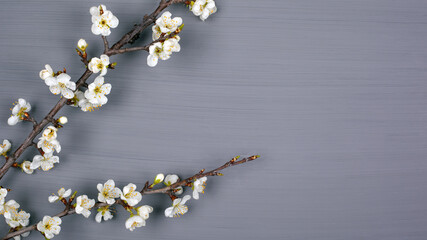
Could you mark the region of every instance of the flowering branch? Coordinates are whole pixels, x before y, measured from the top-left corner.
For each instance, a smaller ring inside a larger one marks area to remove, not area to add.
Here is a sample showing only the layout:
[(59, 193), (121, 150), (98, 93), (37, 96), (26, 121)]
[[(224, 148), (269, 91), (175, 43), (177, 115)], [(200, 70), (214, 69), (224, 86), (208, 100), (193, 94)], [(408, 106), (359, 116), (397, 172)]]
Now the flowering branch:
[[(258, 158), (258, 154), (250, 157), (238, 160), (239, 156), (236, 157), (217, 168), (208, 172), (203, 169), (194, 175), (181, 181), (178, 181), (179, 178), (175, 175), (168, 175), (165, 179), (163, 174), (158, 174), (158, 175), (151, 186), (148, 181), (140, 192), (140, 196), (152, 194), (165, 194), (169, 196), (175, 204), (170, 208), (166, 209), (165, 213), (168, 217), (168, 209), (171, 209), (173, 216), (178, 216), (186, 213), (188, 209), (187, 206), (183, 205), (185, 202), (176, 196), (178, 191), (176, 190), (180, 187), (193, 187), (193, 199), (199, 199), (198, 194), (204, 192), (206, 177), (211, 176), (223, 176), (220, 172), (226, 168), (252, 161)], [(110, 204), (104, 199), (105, 195), (112, 197), (108, 194), (115, 190), (114, 183), (107, 191), (104, 195), (107, 183), (113, 180), (109, 180), (100, 191), (100, 195), (98, 197), (98, 202), (93, 202), (92, 206), (88, 207), (84, 207), (88, 212), (87, 216), (91, 215), (89, 209), (97, 208), (99, 209), (108, 208), (116, 204), (120, 205), (132, 214), (126, 223), (128, 225), (129, 219), (141, 217), (140, 215), (146, 216), (144, 220), (144, 225), (149, 213), (152, 211), (152, 208), (146, 205), (136, 208), (132, 206), (137, 204), (131, 204), (131, 197), (127, 198), (125, 197), (125, 187), (120, 199), (109, 198), (115, 200)], [(83, 214), (78, 207), (85, 204), (72, 204), (77, 192), (75, 192), (68, 201), (64, 197), (59, 199), (65, 204), (65, 209), (51, 218), (59, 217), (60, 218), (77, 213), (78, 214)], [(7, 235), (2, 238), (4, 240), (21, 235), (34, 230), (43, 231), (40, 229), (47, 230), (40, 226), (40, 223), (17, 229), (12, 229)], [(151, 189), (156, 185), (164, 181), (166, 187), (155, 189)], [(135, 225), (125, 226), (131, 230), (132, 230), (136, 227), (142, 227), (136, 224)], [(135, 217), (132, 210), (138, 211)], [(183, 199), (188, 199), (192, 197), (187, 195)], [(151, 208), (151, 211), (142, 211), (150, 208)], [(86, 200), (90, 203), (90, 198)], [(70, 189), (68, 195), (70, 195), (71, 191)], [(77, 198), (78, 202), (81, 196)], [(177, 200), (181, 202), (176, 204)]]
[[(139, 34), (152, 24), (156, 22), (157, 17), (164, 9), (173, 4), (184, 3), (184, 0), (174, 0), (164, 1), (162, 0), (156, 10), (149, 15), (144, 16), (143, 21), (139, 24), (135, 25), (131, 31), (127, 33), (109, 49), (108, 46), (108, 42), (105, 36), (110, 34), (110, 28), (114, 25), (108, 25), (103, 21), (113, 21), (115, 17), (106, 16), (102, 16), (103, 14), (98, 13), (99, 17), (99, 23), (102, 23), (107, 26), (100, 30), (92, 27), (92, 31), (96, 34), (103, 34), (104, 48), (105, 46), (104, 52), (110, 55), (127, 52), (126, 51), (118, 52), (114, 52), (121, 49), (125, 44), (132, 43), (139, 37)], [(32, 121), (34, 125), (33, 129), (21, 145), (8, 157), (6, 161), (0, 169), (0, 181), (3, 177), (29, 146), (31, 146), (34, 140), (51, 121), (62, 107), (68, 103), (70, 103), (70, 99), (65, 96), (63, 91), (64, 97), (60, 99), (57, 103), (45, 117), (41, 122), (37, 123), (35, 120), (33, 121), (28, 118), (28, 120)], [(74, 89), (78, 89), (86, 84), (86, 80), (93, 74), (99, 71), (87, 69), (75, 84)], [(9, 124), (13, 125), (21, 120), (25, 120), (31, 107), (25, 109), (27, 110), (18, 109), (19, 111), (17, 114), (12, 116), (14, 121), (10, 121)], [(84, 48), (82, 53), (78, 51), (79, 54), (82, 58), (83, 63), (90, 68), (90, 64), (87, 60), (87, 56)], [(54, 74), (51, 68), (46, 70), (50, 75), (61, 76), (61, 74)], [(94, 107), (91, 105), (86, 105), (88, 110), (90, 110)], [(104, 11), (100, 5), (100, 13)], [(50, 76), (49, 76), (44, 80), (47, 82)], [(102, 31), (108, 32), (104, 35)], [(107, 66), (102, 67), (106, 70)], [(21, 110), (26, 112), (21, 112)]]
[[(195, 15), (200, 17), (203, 21), (212, 14), (216, 12), (215, 0), (198, 0), (194, 1), (176, 0), (161, 0), (155, 11), (149, 15), (145, 15), (141, 23), (136, 25), (118, 41), (110, 47), (107, 38), (110, 34), (112, 29), (118, 27), (119, 21), (105, 5), (101, 5), (90, 8), (90, 13), (92, 17), (92, 32), (96, 35), (101, 35), (104, 47), (103, 54), (99, 57), (94, 57), (88, 60), (86, 49), (88, 45), (83, 38), (78, 41), (76, 51), (87, 69), (76, 82), (72, 81), (65, 68), (61, 71), (54, 72), (50, 65), (46, 65), (39, 75), (53, 94), (61, 94), (61, 98), (46, 116), (39, 123), (30, 115), (31, 105), (25, 100), (20, 98), (12, 109), (12, 115), (8, 120), (8, 125), (14, 125), (22, 121), (33, 123), (33, 129), (21, 145), (10, 156), (6, 155), (11, 148), (11, 143), (6, 139), (0, 146), (0, 155), (4, 156), (6, 161), (0, 169), (0, 180), (11, 167), (20, 168), (27, 174), (32, 174), (34, 170), (41, 169), (47, 171), (53, 168), (55, 163), (59, 163), (59, 157), (52, 154), (61, 152), (61, 146), (57, 138), (57, 132), (69, 121), (65, 116), (54, 118), (60, 109), (66, 105), (80, 107), (82, 111), (91, 111), (106, 104), (112, 85), (103, 81), (108, 69), (115, 69), (116, 63), (110, 63), (110, 56), (123, 53), (143, 50), (148, 51), (147, 64), (151, 67), (156, 66), (159, 60), (168, 60), (173, 52), (180, 52), (180, 33), (184, 26), (180, 17), (171, 18), (172, 14), (167, 11), (158, 16), (164, 9), (173, 4), (185, 3)], [(48, 198), (49, 202), (61, 201), (66, 209), (54, 216), (44, 216), (43, 220), (28, 227), (30, 214), (22, 210), (18, 211), (20, 205), (14, 200), (5, 201), (8, 189), (0, 187), (0, 214), (4, 215), (6, 222), (10, 227), (9, 233), (3, 239), (27, 237), (31, 230), (38, 230), (46, 239), (50, 239), (59, 234), (62, 217), (76, 213), (88, 218), (93, 208), (98, 208), (98, 213), (95, 218), (96, 222), (106, 221), (113, 217), (109, 207), (115, 204), (120, 205), (131, 215), (124, 225), (131, 231), (137, 228), (144, 226), (153, 208), (147, 205), (136, 207), (144, 195), (161, 193), (167, 195), (172, 201), (172, 206), (165, 209), (165, 217), (176, 217), (184, 214), (189, 210), (185, 204), (190, 198), (199, 199), (199, 194), (204, 192), (207, 176), (221, 176), (220, 170), (257, 159), (257, 155), (238, 160), (238, 156), (214, 170), (207, 172), (203, 169), (196, 174), (181, 181), (177, 175), (168, 175), (158, 174), (152, 184), (146, 182), (145, 186), (138, 192), (136, 184), (130, 183), (124, 187), (123, 191), (115, 186), (114, 180), (110, 179), (106, 183), (97, 185), (98, 192), (98, 203), (84, 195), (77, 196), (77, 192), (72, 193), (71, 189), (66, 190), (62, 188), (58, 190), (58, 195), (53, 195)], [(149, 45), (139, 47), (123, 48), (126, 44), (133, 44), (139, 37), (140, 33), (153, 24), (152, 41)], [(17, 162), (22, 153), (30, 146), (36, 147), (40, 155), (35, 155), (32, 161)], [(193, 191), (192, 197), (188, 194), (182, 198), (177, 197), (184, 192), (184, 187), (191, 187)], [(91, 84), (85, 83), (93, 73), (100, 73)], [(154, 188), (159, 183), (164, 183), (166, 187)], [(33, 140), (42, 132), (38, 142)]]

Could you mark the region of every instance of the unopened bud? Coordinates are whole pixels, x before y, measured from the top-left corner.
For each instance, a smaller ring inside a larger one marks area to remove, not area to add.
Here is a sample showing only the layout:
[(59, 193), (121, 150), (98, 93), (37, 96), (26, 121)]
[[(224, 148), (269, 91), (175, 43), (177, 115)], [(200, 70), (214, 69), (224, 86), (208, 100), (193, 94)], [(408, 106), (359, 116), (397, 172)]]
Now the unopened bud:
[(58, 122), (63, 125), (67, 123), (68, 122), (68, 118), (64, 116), (60, 116), (62, 117), (58, 118)]
[(158, 173), (154, 180), (154, 184), (157, 184), (163, 182), (165, 176), (163, 175), (165, 174), (160, 173), (159, 175)]
[[(71, 196), (69, 199), (69, 203), (73, 202), (73, 201), (75, 198), (77, 194), (77, 191), (75, 191)], [(75, 203), (74, 205), (76, 205)]]
[(77, 46), (80, 50), (85, 51), (85, 49), (86, 49), (88, 45), (86, 41), (84, 39), (80, 39), (78, 42)]

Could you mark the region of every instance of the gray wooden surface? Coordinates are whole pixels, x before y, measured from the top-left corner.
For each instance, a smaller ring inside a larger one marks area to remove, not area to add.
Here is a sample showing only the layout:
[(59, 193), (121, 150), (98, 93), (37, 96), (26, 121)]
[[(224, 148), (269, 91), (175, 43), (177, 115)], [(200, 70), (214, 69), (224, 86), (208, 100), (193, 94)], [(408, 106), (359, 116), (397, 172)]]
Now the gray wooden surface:
[[(172, 7), (172, 14), (183, 17), (185, 25), (181, 41), (182, 51), (151, 69), (146, 64), (146, 53), (134, 53), (113, 58), (118, 62), (117, 69), (108, 73), (105, 79), (113, 85), (108, 104), (99, 111), (85, 113), (73, 108), (66, 108), (59, 114), (69, 116), (69, 124), (58, 134), (64, 150), (60, 154), (60, 163), (54, 170), (29, 176), (13, 169), (1, 183), (15, 190), (9, 194), (32, 214), (32, 222), (61, 210), (62, 206), (49, 204), (46, 197), (63, 185), (96, 198), (96, 184), (113, 177), (121, 187), (130, 182), (140, 185), (160, 172), (188, 176), (202, 168), (211, 169), (237, 155), (262, 154), (260, 161), (224, 171), (225, 177), (209, 179), (206, 193), (199, 201), (189, 201), (189, 213), (178, 219), (166, 219), (162, 212), (169, 203), (165, 196), (147, 196), (143, 200), (157, 209), (144, 228), (131, 232), (124, 228), (127, 213), (118, 207), (114, 220), (100, 224), (79, 215), (64, 218), (60, 239), (255, 239), (378, 240), (427, 239), (427, 147), (426, 109), (427, 101), (427, 0), (263, 0), (218, 0), (219, 12), (203, 23), (182, 7)], [(29, 124), (10, 127), (6, 123), (11, 103), (19, 97), (29, 100), (34, 106), (33, 114), (38, 118), (44, 116), (57, 100), (38, 77), (38, 73), (47, 62), (57, 69), (65, 66), (74, 80), (81, 74), (82, 68), (74, 49), (78, 38), (85, 38), (90, 44), (89, 54), (100, 55), (101, 39), (91, 34), (89, 8), (99, 2), (55, 0), (1, 1), (0, 6), (0, 139), (7, 138), (19, 145), (31, 128)], [(121, 21), (109, 39), (113, 42), (145, 14), (153, 10), (156, 1), (146, 0), (103, 1)], [(42, 239), (38, 233), (33, 233), (28, 239)], [(23, 157), (29, 159), (36, 153), (30, 150)], [(0, 232), (6, 232), (6, 224), (1, 222)]]

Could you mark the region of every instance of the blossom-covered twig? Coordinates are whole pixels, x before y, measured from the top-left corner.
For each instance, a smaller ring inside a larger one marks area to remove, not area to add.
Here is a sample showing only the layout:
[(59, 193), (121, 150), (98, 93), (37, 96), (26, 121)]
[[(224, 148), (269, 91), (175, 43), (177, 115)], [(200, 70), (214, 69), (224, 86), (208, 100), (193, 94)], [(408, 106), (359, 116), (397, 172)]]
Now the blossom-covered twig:
[[(105, 48), (103, 52), (111, 54), (109, 55), (127, 52), (114, 52), (119, 50), (127, 44), (133, 43), (139, 36), (139, 34), (152, 24), (156, 22), (158, 15), (169, 6), (173, 4), (182, 3), (186, 2), (190, 5), (190, 1), (180, 0), (173, 0), (165, 1), (161, 0), (155, 11), (150, 14), (145, 16), (140, 24), (135, 25), (132, 30), (127, 33), (118, 41), (109, 48), (105, 33), (109, 34), (110, 28), (117, 26), (118, 20), (113, 16), (103, 16), (101, 13), (96, 20), (99, 21), (92, 26), (92, 32), (102, 35)], [(20, 146), (9, 156), (7, 156), (6, 161), (0, 168), (0, 181), (3, 177), (28, 147), (32, 145), (33, 141), (54, 118), (58, 111), (68, 103), (69, 105), (71, 96), (69, 97), (62, 92), (63, 96), (45, 117), (43, 120), (38, 123), (32, 118), (28, 114), (29, 109), (23, 107), (18, 109), (15, 114), (9, 119), (13, 125), (22, 120), (30, 121), (34, 123), (34, 128)], [(82, 53), (79, 53), (85, 65), (89, 67), (80, 77), (71, 90), (78, 89), (86, 84), (86, 80), (94, 73), (97, 72), (90, 69), (90, 65), (86, 58), (86, 52)], [(66, 77), (64, 72), (53, 73), (51, 67), (48, 65), (50, 69), (47, 69), (48, 74), (43, 77), (53, 93), (60, 93), (59, 86), (64, 83), (60, 82), (55, 85), (47, 80), (53, 75), (60, 77)], [(90, 110), (98, 105), (86, 104), (82, 109)], [(106, 73), (106, 67), (114, 68), (114, 65), (103, 66)], [(157, 55), (150, 59), (153, 59), (157, 62)], [(65, 93), (69, 93), (69, 89), (64, 88)], [(104, 11), (100, 5), (100, 12)], [(108, 25), (108, 21), (112, 21), (112, 24)], [(117, 20), (117, 24), (113, 22)]]
[[(181, 181), (178, 181), (179, 178), (175, 175), (168, 175), (165, 179), (163, 174), (159, 174), (151, 186), (148, 181), (141, 191), (141, 195), (158, 194), (166, 194), (173, 200), (173, 206), (165, 210), (165, 216), (178, 216), (186, 213), (188, 209), (184, 204), (191, 197), (187, 195), (181, 199), (177, 197), (178, 193), (177, 189), (181, 187), (192, 187), (193, 191), (193, 198), (198, 200), (198, 194), (204, 191), (204, 185), (206, 181), (206, 177), (213, 176), (223, 176), (220, 172), (226, 168), (252, 161), (258, 158), (258, 154), (239, 160), (239, 155), (223, 165), (213, 170), (207, 172), (203, 169), (196, 174)], [(98, 189), (100, 193), (97, 200), (103, 200), (95, 203), (88, 207), (83, 206), (88, 217), (90, 214), (90, 210), (95, 208), (102, 209), (111, 207), (114, 203), (123, 206), (125, 210), (129, 211), (131, 215), (126, 224), (132, 222), (132, 218), (138, 219), (138, 216), (147, 215), (145, 219), (143, 218), (145, 226), (145, 221), (148, 217), (148, 212), (142, 210), (151, 208), (151, 213), (152, 208), (146, 205), (139, 207), (132, 207), (137, 204), (130, 204), (129, 198), (132, 196), (126, 196), (122, 193), (121, 199), (114, 199), (117, 197), (110, 197), (109, 193), (120, 190), (116, 188), (113, 181), (109, 180), (104, 185), (99, 184)], [(65, 206), (65, 209), (51, 218), (57, 217), (61, 218), (68, 215), (79, 213), (78, 207), (85, 204), (77, 203), (73, 204), (73, 201), (77, 194), (75, 191), (67, 202), (63, 194), (53, 199), (61, 199)], [(5, 240), (35, 230), (41, 231), (39, 223), (11, 231), (1, 239)], [(166, 186), (158, 189), (152, 189), (158, 184), (163, 181)], [(125, 226), (131, 230), (137, 227), (142, 227), (133, 221), (134, 225)], [(85, 194), (86, 203), (90, 201)], [(126, 192), (133, 193), (132, 191), (128, 188)], [(133, 184), (129, 184), (128, 186), (137, 187)], [(64, 189), (60, 189), (61, 193), (64, 194)], [(132, 210), (137, 211), (137, 214), (133, 214)], [(99, 209), (98, 214), (103, 213)], [(110, 204), (107, 200), (112, 200)], [(139, 198), (137, 202), (142, 200)], [(106, 195), (108, 199), (104, 198)], [(51, 199), (48, 200), (52, 203)], [(124, 193), (126, 188), (125, 186)]]
[[(12, 115), (8, 120), (8, 125), (14, 125), (22, 121), (33, 122), (33, 130), (20, 146), (10, 156), (8, 153), (12, 146), (8, 140), (4, 140), (0, 147), (0, 155), (5, 157), (6, 162), (0, 169), (0, 180), (11, 167), (21, 168), (26, 174), (32, 174), (34, 170), (41, 169), (47, 171), (53, 168), (55, 163), (59, 163), (59, 157), (53, 154), (61, 152), (61, 146), (57, 138), (57, 132), (69, 121), (65, 116), (54, 118), (59, 110), (66, 105), (80, 107), (82, 111), (91, 111), (106, 104), (112, 87), (110, 83), (105, 83), (104, 77), (109, 69), (115, 69), (116, 63), (110, 63), (110, 56), (123, 53), (143, 50), (148, 51), (147, 63), (151, 68), (158, 64), (159, 59), (164, 60), (169, 59), (173, 52), (180, 52), (180, 38), (179, 34), (184, 26), (180, 17), (172, 17), (171, 13), (167, 11), (158, 16), (163, 10), (172, 4), (179, 3), (185, 3), (195, 15), (204, 21), (210, 15), (216, 12), (216, 6), (214, 0), (198, 0), (194, 1), (176, 0), (161, 0), (155, 11), (149, 15), (144, 16), (143, 21), (110, 47), (107, 38), (110, 34), (112, 29), (119, 25), (119, 20), (105, 5), (93, 6), (89, 11), (92, 17), (92, 33), (102, 36), (104, 50), (102, 55), (88, 59), (86, 49), (88, 45), (83, 38), (78, 41), (76, 51), (87, 69), (76, 82), (72, 81), (65, 68), (55, 73), (48, 63), (39, 75), (53, 94), (61, 95), (61, 99), (39, 123), (30, 115), (31, 105), (25, 100), (20, 98), (12, 109)], [(18, 211), (20, 206), (14, 199), (6, 201), (8, 189), (0, 187), (0, 212), (5, 218), (6, 222), (10, 227), (10, 231), (3, 239), (26, 237), (33, 230), (38, 230), (46, 239), (50, 239), (59, 234), (63, 217), (74, 213), (89, 217), (93, 208), (98, 208), (98, 213), (95, 218), (96, 222), (106, 221), (113, 217), (109, 207), (116, 204), (121, 206), (131, 214), (124, 226), (131, 231), (145, 225), (153, 208), (147, 205), (136, 207), (144, 195), (161, 193), (167, 195), (172, 201), (172, 206), (165, 209), (165, 217), (175, 217), (185, 214), (188, 210), (186, 202), (192, 198), (189, 194), (179, 199), (185, 187), (191, 187), (193, 191), (193, 199), (199, 199), (199, 194), (204, 192), (207, 177), (223, 175), (219, 171), (229, 167), (257, 159), (258, 155), (240, 160), (236, 157), (214, 170), (207, 172), (203, 169), (195, 175), (181, 181), (177, 175), (173, 174), (168, 175), (158, 174), (151, 185), (148, 181), (139, 192), (135, 184), (129, 183), (122, 190), (115, 186), (114, 180), (110, 179), (103, 184), (98, 184), (98, 202), (85, 195), (77, 196), (77, 192), (72, 193), (71, 189), (66, 190), (62, 188), (55, 194), (48, 198), (49, 202), (61, 202), (66, 206), (63, 211), (54, 216), (44, 216), (43, 220), (28, 227), (31, 215), (23, 210)], [(122, 48), (127, 44), (133, 44), (141, 33), (152, 24), (152, 42), (147, 45), (140, 47)], [(30, 146), (34, 147), (40, 152), (30, 161), (17, 162), (22, 153)], [(87, 79), (94, 73), (99, 74), (92, 83), (88, 84)], [(159, 188), (155, 186), (163, 182), (167, 186)], [(33, 140), (42, 132), (38, 142)]]

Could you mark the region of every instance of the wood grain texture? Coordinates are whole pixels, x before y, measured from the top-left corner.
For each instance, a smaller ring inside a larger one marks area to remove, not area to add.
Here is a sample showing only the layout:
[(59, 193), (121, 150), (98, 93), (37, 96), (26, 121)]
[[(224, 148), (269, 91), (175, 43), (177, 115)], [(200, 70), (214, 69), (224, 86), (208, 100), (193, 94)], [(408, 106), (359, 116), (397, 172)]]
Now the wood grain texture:
[[(169, 203), (165, 196), (145, 196), (144, 201), (156, 208), (146, 227), (130, 233), (123, 225), (128, 215), (120, 208), (113, 221), (97, 224), (94, 220), (76, 216), (65, 217), (60, 239), (196, 239), (261, 239), (324, 240), (359, 239), (394, 240), (427, 238), (427, 160), (427, 113), (427, 47), (427, 2), (422, 0), (304, 0), (292, 1), (218, 0), (218, 14), (203, 23), (182, 7), (171, 8), (172, 14), (183, 17), (185, 25), (181, 42), (182, 51), (153, 69), (146, 66), (146, 53), (133, 53), (113, 58), (119, 63), (115, 71), (110, 71), (105, 79), (113, 85), (108, 104), (99, 111), (85, 113), (73, 108), (65, 108), (59, 114), (69, 116), (69, 124), (58, 134), (64, 150), (59, 154), (61, 163), (51, 171), (28, 176), (15, 170), (4, 178), (2, 185), (13, 188), (10, 197), (18, 201), (25, 210), (31, 209), (32, 221), (61, 211), (61, 206), (49, 204), (46, 198), (62, 185), (96, 197), (96, 184), (112, 178), (122, 187), (131, 181), (139, 186), (159, 172), (188, 176), (203, 168), (214, 168), (238, 154), (261, 154), (261, 161), (226, 170), (224, 177), (210, 178), (206, 192), (199, 201), (189, 201), (190, 212), (180, 219), (166, 219), (162, 212)], [(33, 0), (29, 1), (1, 1), (0, 6), (0, 105), (0, 137), (19, 145), (32, 126), (23, 123), (18, 127), (7, 126), (10, 104), (19, 97), (24, 97), (34, 105), (33, 113), (40, 120), (57, 101), (38, 77), (38, 73), (47, 62), (57, 69), (65, 67), (75, 80), (83, 70), (74, 49), (79, 38), (85, 38), (90, 45), (89, 55), (101, 54), (102, 40), (91, 33), (89, 8), (99, 2)], [(152, 11), (157, 2), (149, 0), (103, 1), (121, 21), (109, 39), (112, 43), (145, 14)], [(41, 239), (39, 233), (32, 233), (28, 239)], [(28, 151), (23, 157), (30, 160), (35, 152)], [(0, 223), (0, 233), (7, 231), (6, 223)]]

